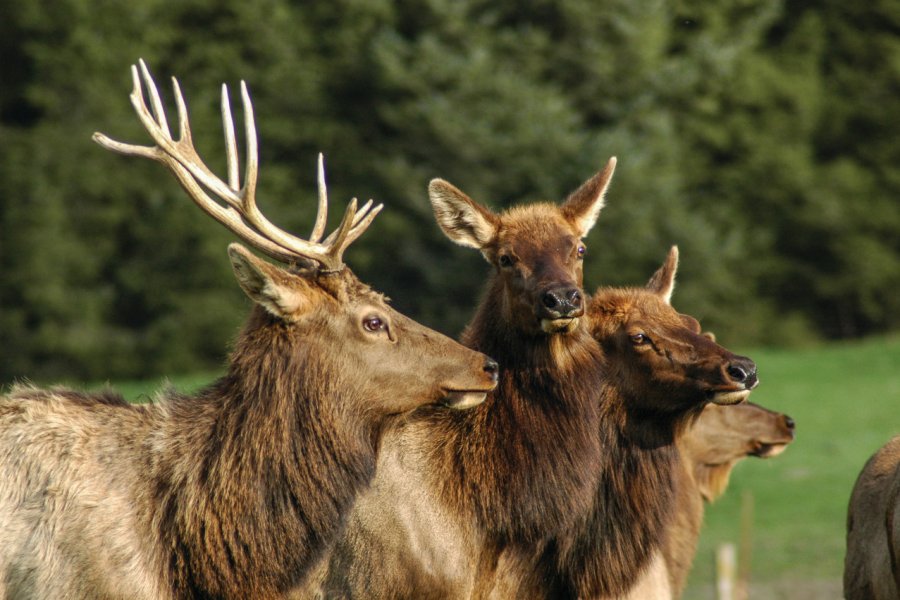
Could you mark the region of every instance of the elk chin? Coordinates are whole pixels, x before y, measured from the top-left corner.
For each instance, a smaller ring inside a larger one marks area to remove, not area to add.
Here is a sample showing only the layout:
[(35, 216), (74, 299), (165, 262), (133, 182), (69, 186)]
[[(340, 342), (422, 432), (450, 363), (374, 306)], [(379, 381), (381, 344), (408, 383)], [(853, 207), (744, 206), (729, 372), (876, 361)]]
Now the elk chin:
[(443, 405), (454, 410), (463, 410), (471, 408), (483, 403), (488, 393), (481, 391), (447, 391), (441, 401)]
[(710, 393), (709, 398), (712, 403), (720, 405), (734, 405), (743, 402), (750, 394), (750, 390), (746, 389), (742, 389), (740, 390), (716, 391)]
[(787, 443), (771, 442), (773, 443), (758, 443), (756, 448), (749, 453), (753, 456), (761, 458), (770, 458), (780, 455), (787, 447)]
[(579, 323), (579, 317), (570, 317), (569, 318), (549, 319), (545, 318), (540, 320), (541, 330), (544, 332), (550, 334), (571, 333), (576, 329)]

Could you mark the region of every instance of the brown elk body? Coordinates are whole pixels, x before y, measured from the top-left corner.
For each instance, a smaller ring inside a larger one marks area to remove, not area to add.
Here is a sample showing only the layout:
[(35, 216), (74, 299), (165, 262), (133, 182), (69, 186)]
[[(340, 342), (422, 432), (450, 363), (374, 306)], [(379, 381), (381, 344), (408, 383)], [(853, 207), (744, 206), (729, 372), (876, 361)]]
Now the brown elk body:
[(664, 561), (673, 597), (681, 597), (694, 559), (703, 519), (705, 503), (713, 502), (725, 492), (731, 472), (738, 462), (749, 456), (769, 458), (779, 455), (793, 441), (795, 422), (786, 415), (772, 411), (750, 402), (733, 406), (707, 405), (697, 420), (678, 441), (677, 445), (682, 459), (682, 467), (677, 474), (676, 504), (673, 508), (674, 517), (663, 549)]
[(848, 600), (884, 600), (900, 598), (900, 435), (894, 437), (870, 458), (862, 470), (855, 484), (850, 498), (847, 521), (846, 552), (843, 579), (844, 596)]
[(666, 541), (677, 490), (677, 475), (681, 466), (676, 441), (708, 403), (733, 404), (742, 401), (757, 382), (755, 365), (749, 359), (735, 355), (700, 334), (699, 322), (674, 310), (669, 303), (677, 265), (677, 250), (673, 248), (665, 264), (656, 272), (645, 288), (600, 288), (588, 303), (588, 317), (592, 334), (602, 348), (605, 376), (594, 397), (602, 412), (598, 427), (602, 449), (593, 466), (599, 477), (591, 509), (579, 515), (576, 524), (564, 534), (522, 557), (506, 551), (500, 562), (494, 597), (569, 598), (608, 598), (626, 595), (645, 573)]
[(598, 406), (593, 398), (602, 376), (599, 349), (583, 323), (582, 258), (585, 250), (581, 240), (594, 224), (615, 164), (612, 160), (606, 169), (587, 181), (561, 205), (541, 203), (515, 207), (496, 215), (444, 181), (432, 181), (429, 192), (439, 224), (452, 241), (480, 250), (494, 269), (474, 317), (462, 335), (463, 344), (491, 355), (502, 365), (499, 384), (483, 404), (469, 411), (443, 414), (429, 409), (419, 411), (387, 436), (372, 489), (362, 497), (351, 515), (346, 533), (337, 545), (319, 591), (327, 597), (376, 598), (461, 598), (479, 594), (481, 573), (492, 572), (497, 547), (527, 547), (568, 527), (592, 500), (595, 483), (592, 462), (598, 453)]
[[(234, 346), (225, 376), (192, 397), (166, 391), (149, 405), (130, 405), (114, 393), (84, 394), (67, 390), (17, 387), (0, 402), (0, 597), (93, 599), (276, 598), (302, 582), (341, 529), (353, 501), (373, 476), (381, 433), (396, 417), (427, 403), (475, 404), (497, 383), (495, 362), (401, 315), (343, 266), (340, 253), (368, 226), (375, 214), (350, 207), (338, 231), (323, 241), (325, 194), (320, 187), (320, 218), (309, 241), (273, 229), (252, 207), (256, 151), (248, 149), (247, 185), (239, 189), (233, 156), (229, 154), (229, 184), (214, 179), (192, 150), (182, 98), (175, 88), (181, 116), (181, 140), (171, 140), (153, 81), (141, 63), (153, 103), (153, 114), (146, 108), (137, 70), (132, 102), (158, 146), (133, 146), (94, 136), (102, 145), (123, 153), (150, 157), (165, 163), (203, 209), (221, 215), (233, 230), (263, 251), (296, 264), (285, 269), (259, 259), (237, 243), (228, 248), (238, 282), (256, 304)], [(200, 186), (230, 199), (228, 208), (213, 206)], [(252, 115), (246, 91), (244, 104), (250, 139)]]

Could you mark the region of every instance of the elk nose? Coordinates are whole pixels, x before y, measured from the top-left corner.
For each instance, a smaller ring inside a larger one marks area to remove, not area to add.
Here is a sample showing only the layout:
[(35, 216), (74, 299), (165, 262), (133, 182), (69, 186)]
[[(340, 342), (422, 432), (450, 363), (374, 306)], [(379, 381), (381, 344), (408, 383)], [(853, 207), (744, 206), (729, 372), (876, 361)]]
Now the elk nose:
[(752, 389), (758, 382), (756, 364), (748, 358), (742, 357), (738, 357), (730, 363), (726, 369), (726, 373), (731, 380), (736, 383), (743, 383), (746, 389)]
[(495, 383), (498, 381), (499, 375), (499, 364), (495, 361), (493, 359), (487, 358), (484, 364), (483, 371), (488, 374), (491, 380)]
[(790, 416), (786, 415), (784, 415), (784, 425), (790, 430), (794, 430), (795, 428), (795, 422)]
[(541, 302), (544, 308), (548, 310), (554, 317), (559, 318), (574, 316), (581, 313), (583, 304), (581, 291), (575, 287), (560, 287), (545, 291), (541, 298)]

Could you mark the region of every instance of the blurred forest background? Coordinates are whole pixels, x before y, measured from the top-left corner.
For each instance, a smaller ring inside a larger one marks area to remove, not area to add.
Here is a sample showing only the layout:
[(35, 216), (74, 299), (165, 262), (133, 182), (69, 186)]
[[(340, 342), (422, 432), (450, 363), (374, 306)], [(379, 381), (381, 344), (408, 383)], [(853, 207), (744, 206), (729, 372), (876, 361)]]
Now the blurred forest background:
[(620, 162), (600, 221), (588, 239), (585, 286), (644, 283), (674, 243), (683, 257), (675, 306), (696, 316), (728, 346), (786, 346), (900, 330), (900, 3), (893, 1), (684, 0), (336, 0), (312, 3), (283, 0), (0, 1), (0, 383), (26, 377), (34, 379), (139, 377), (216, 368), (248, 309), (224, 254), (231, 235), (194, 207), (169, 173), (155, 162), (113, 155), (90, 141), (95, 130), (132, 143), (149, 143), (130, 107), (130, 64), (144, 57), (157, 79), (174, 116), (168, 76), (178, 77), (190, 108), (195, 140), (207, 163), (224, 176), (224, 155), (218, 104), (219, 84), (248, 81), (261, 140), (260, 205), (273, 222), (303, 235), (310, 230), (315, 211), (315, 153), (324, 151), (335, 220), (351, 196), (385, 202), (386, 209), (346, 257), (359, 276), (393, 298), (395, 306), (437, 329), (456, 335), (470, 314), (489, 268), (475, 252), (455, 247), (442, 236), (431, 215), (425, 187), (432, 177), (443, 177), (494, 208), (536, 199), (561, 200), (615, 155)]

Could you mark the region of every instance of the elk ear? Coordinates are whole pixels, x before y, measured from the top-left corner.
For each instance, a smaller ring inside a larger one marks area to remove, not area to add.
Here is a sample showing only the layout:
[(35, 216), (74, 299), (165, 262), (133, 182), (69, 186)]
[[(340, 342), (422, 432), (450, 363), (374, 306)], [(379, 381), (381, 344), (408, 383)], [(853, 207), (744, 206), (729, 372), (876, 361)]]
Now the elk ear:
[(478, 249), (483, 249), (495, 239), (499, 225), (498, 216), (473, 200), (453, 185), (441, 179), (433, 179), (429, 185), (429, 196), (437, 222), (448, 238), (460, 245)]
[(228, 246), (228, 252), (237, 281), (246, 294), (255, 302), (277, 317), (287, 321), (296, 321), (316, 305), (317, 291), (305, 278), (291, 274), (253, 255), (244, 246), (235, 243)]
[(579, 232), (579, 237), (584, 237), (595, 224), (601, 210), (605, 204), (605, 195), (614, 172), (617, 160), (612, 156), (604, 169), (596, 174), (584, 183), (574, 192), (570, 195), (561, 207), (563, 214), (576, 228)]
[(674, 289), (676, 270), (677, 272), (679, 254), (677, 246), (672, 246), (665, 262), (654, 274), (649, 281), (646, 288), (660, 296), (666, 304), (670, 304), (671, 297)]

